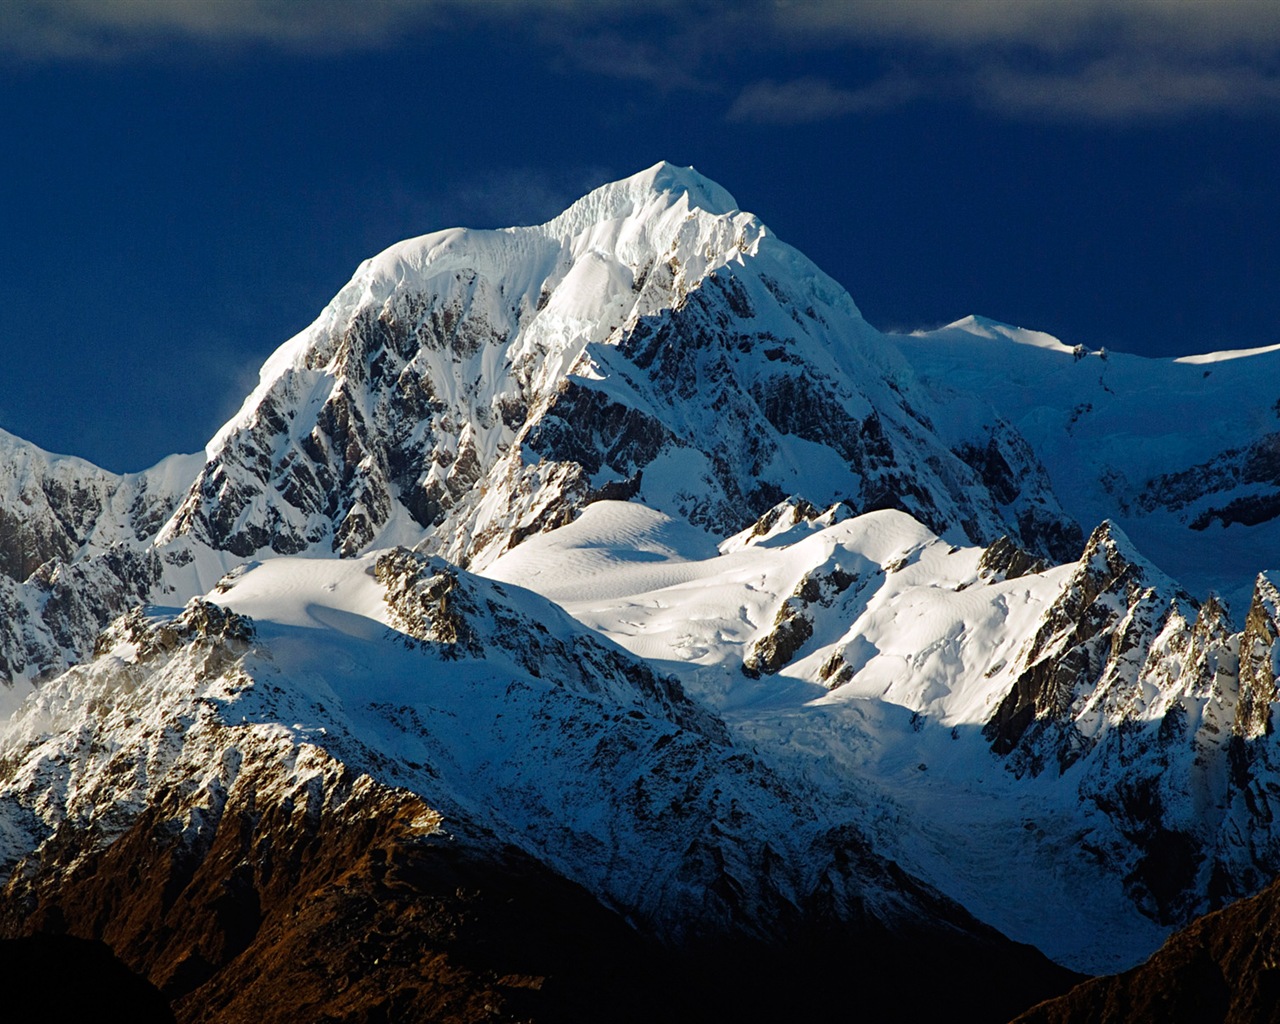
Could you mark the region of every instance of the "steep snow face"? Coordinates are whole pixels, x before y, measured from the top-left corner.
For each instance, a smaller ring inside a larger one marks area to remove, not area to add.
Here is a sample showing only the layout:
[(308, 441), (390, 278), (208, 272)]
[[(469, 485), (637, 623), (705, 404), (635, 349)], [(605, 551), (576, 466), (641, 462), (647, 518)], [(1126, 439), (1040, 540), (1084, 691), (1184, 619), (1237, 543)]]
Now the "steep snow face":
[(663, 165), (599, 189), (544, 226), (496, 231), (448, 230), (401, 243), (366, 263), (311, 327), (273, 354), (242, 410), (212, 440), (203, 472), (159, 538), (162, 544), (182, 535), (242, 557), (312, 551), (353, 555), (373, 545), (413, 542), (454, 561), (480, 566), (532, 533), (568, 522), (576, 509), (601, 497), (633, 497), (721, 533), (741, 528), (788, 493), (803, 492), (821, 504), (843, 499), (858, 508), (904, 507), (941, 532), (989, 540), (1006, 531), (1043, 553), (1072, 547), (1077, 529), (1060, 511), (1034, 455), (1017, 434), (996, 419), (938, 435), (934, 410), (903, 359), (861, 317), (846, 293), (806, 259), (774, 238), (723, 190), (690, 170)]
[(826, 814), (854, 816), (889, 854), (1010, 935), (1082, 970), (1119, 969), (1147, 956), (1171, 926), (1256, 887), (1280, 869), (1280, 845), (1272, 827), (1277, 768), (1270, 718), (1277, 691), (1277, 604), (1272, 577), (1261, 577), (1244, 634), (1234, 633), (1216, 600), (1199, 609), (1110, 522), (1098, 527), (1075, 562), (1049, 569), (1005, 541), (986, 550), (951, 546), (902, 512), (885, 511), (860, 516), (792, 501), (771, 510), (755, 526), (719, 544), (652, 509), (621, 503), (597, 502), (572, 524), (527, 541), (489, 566), (491, 576), (538, 589), (590, 626), (680, 677), (688, 691), (720, 711), (739, 742), (751, 744)]
[[(514, 845), (590, 891), (649, 933), (688, 940), (735, 933), (777, 939), (800, 921), (919, 926), (981, 932), (962, 911), (869, 852), (861, 835), (788, 792), (767, 765), (730, 744), (722, 722), (686, 697), (679, 684), (582, 627), (542, 598), (399, 549), (353, 560), (280, 559), (229, 577), (209, 600), (195, 599), (179, 614), (128, 613), (101, 636), (96, 660), (44, 685), (6, 725), (0, 737), (0, 865), (41, 864), (46, 843), (60, 843), (62, 862), (80, 836), (99, 849), (129, 829), (144, 809), (163, 814), (165, 828), (197, 835), (215, 819), (231, 788), (252, 786), (261, 804), (311, 808), (331, 790), (336, 772), (367, 774), (365, 785), (399, 786), (418, 794), (434, 812), (423, 820), (424, 841), (496, 848)], [(251, 620), (236, 607), (270, 616)]]
[(1226, 598), (1237, 621), (1248, 606), (1254, 577), (1270, 553), (1280, 552), (1280, 346), (1161, 361), (1065, 345), (1050, 336), (970, 316), (939, 330), (908, 336), (889, 336), (925, 383), (956, 408), (992, 408), (1027, 440), (1047, 469), (1055, 492), (1071, 515), (1086, 525), (1113, 518), (1147, 555), (1198, 596), (1216, 589)]

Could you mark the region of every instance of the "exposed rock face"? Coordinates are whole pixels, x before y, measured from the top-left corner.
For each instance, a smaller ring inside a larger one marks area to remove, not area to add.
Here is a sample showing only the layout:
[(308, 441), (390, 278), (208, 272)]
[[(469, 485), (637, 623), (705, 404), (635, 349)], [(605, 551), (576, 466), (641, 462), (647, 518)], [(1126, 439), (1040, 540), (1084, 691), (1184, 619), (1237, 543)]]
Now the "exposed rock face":
[(0, 430), (0, 697), (15, 687), (22, 694), (31, 682), (47, 678), (89, 655), (96, 634), (114, 618), (137, 603), (162, 595), (162, 559), (150, 546), (155, 533), (171, 515), (201, 459), (174, 455), (146, 472), (116, 476), (75, 457), (51, 455)]
[[(692, 1018), (829, 1015), (852, 963), (936, 1015), (914, 972), (922, 954), (943, 987), (985, 990), (969, 1007), (1018, 1008), (1007, 975), (1027, 973), (1018, 1000), (1056, 978), (916, 877), (957, 885), (947, 843), (958, 820), (908, 814), (998, 781), (1009, 806), (1050, 793), (1058, 834), (1010, 843), (1004, 806), (983, 822), (999, 851), (1062, 853), (1166, 926), (1253, 890), (1280, 871), (1280, 768), (1271, 716), (1280, 677), (1280, 595), (1274, 573), (1259, 577), (1242, 630), (1215, 597), (1199, 607), (1105, 522), (1068, 567), (1084, 538), (1055, 498), (1042, 457), (1131, 516), (1172, 516), (1197, 535), (1271, 527), (1277, 434), (1254, 437), (1185, 473), (1160, 461), (1149, 481), (1126, 479), (1126, 435), (1106, 435), (1107, 459), (1074, 442), (1104, 418), (1104, 400), (1078, 402), (1066, 417), (1016, 380), (982, 381), (1009, 401), (963, 398), (949, 368), (921, 375), (835, 284), (704, 178), (663, 165), (592, 194), (545, 226), (494, 232), (447, 231), (401, 244), (365, 264), (314, 325), (271, 357), (252, 396), (202, 454), (121, 478), (0, 436), (0, 677), (3, 714), (31, 695), (0, 736), (0, 868), (13, 868), (0, 907), (3, 926), (105, 937), (194, 1020), (414, 1020), (672, 1018), (645, 977), (679, 977)], [(701, 536), (690, 556), (653, 524), (622, 573), (658, 589), (605, 624), (651, 661), (632, 656), (529, 592), (470, 575), (535, 535), (584, 520), (620, 498)], [(671, 591), (699, 579), (718, 550), (737, 559), (703, 609)], [(282, 601), (322, 563), (353, 600)], [(1066, 367), (1106, 392), (1119, 366), (1078, 348)], [(956, 768), (957, 784), (925, 782), (939, 763)], [(788, 979), (773, 999), (759, 990), (771, 972)], [(722, 698), (733, 727), (698, 702)], [(636, 995), (618, 1012), (613, 983)], [(188, 603), (178, 615), (140, 608)]]
[(1149, 482), (1138, 498), (1138, 506), (1145, 511), (1163, 507), (1176, 511), (1196, 530), (1204, 530), (1216, 523), (1225, 528), (1233, 524), (1256, 526), (1280, 515), (1280, 432), (1265, 434), (1243, 447), (1225, 450), (1209, 461), (1172, 474), (1163, 474)]
[[(758, 678), (762, 673), (774, 675), (792, 661), (814, 632), (812, 614), (813, 606), (828, 607), (842, 594), (858, 581), (858, 576), (834, 563), (805, 574), (791, 595), (780, 606), (771, 629), (751, 644), (743, 659), (742, 671), (751, 678)], [(830, 685), (834, 686), (843, 681), (838, 670), (832, 670)]]
[[(165, 817), (182, 797), (163, 796), (130, 829), (104, 850), (89, 853), (68, 838), (0, 902), (0, 925), (9, 935), (46, 929), (102, 936), (124, 959), (153, 980), (183, 1022), (421, 1021), (425, 1022), (701, 1020), (726, 1012), (743, 1021), (773, 1021), (789, 1012), (824, 1013), (846, 1006), (851, 977), (869, 988), (858, 1004), (867, 1011), (931, 1015), (955, 998), (943, 988), (981, 981), (965, 1004), (970, 1019), (999, 1021), (1036, 999), (1065, 989), (1074, 977), (967, 920), (950, 929), (908, 920), (889, 928), (872, 918), (857, 928), (811, 927), (786, 945), (741, 938), (712, 945), (663, 946), (649, 941), (583, 891), (511, 848), (501, 852), (445, 842), (433, 832), (439, 819), (416, 798), (353, 779), (338, 771), (290, 799), (235, 784), (220, 806), (206, 808), (198, 835), (176, 830)], [(910, 985), (921, 956), (928, 956), (943, 987)], [(837, 843), (857, 859), (867, 858), (845, 839)], [(886, 875), (885, 884), (910, 882)]]
[[(1142, 560), (1113, 525), (1105, 522), (1091, 534), (1075, 572), (1043, 619), (1025, 654), (1026, 667), (984, 731), (998, 754), (1011, 754), (1030, 730), (1025, 750), (1032, 751), (1018, 767), (1038, 774), (1045, 767), (1038, 753), (1048, 745), (1056, 751), (1058, 771), (1063, 771), (1088, 748), (1088, 736), (1074, 724), (1087, 703), (1120, 709), (1132, 701), (1134, 688), (1148, 648), (1170, 614), (1177, 613), (1176, 601), (1190, 602), (1186, 595), (1170, 595), (1174, 585)], [(1048, 743), (1039, 742), (1045, 732), (1056, 733)]]
[(43, 564), (22, 584), (0, 577), (0, 687), (15, 687), (25, 693), (24, 682), (44, 680), (78, 662), (90, 652), (103, 624), (153, 595), (162, 577), (162, 563), (156, 551), (118, 545), (99, 555), (69, 564), (51, 560)]
[(1131, 897), (1153, 919), (1174, 925), (1254, 890), (1280, 870), (1280, 838), (1273, 826), (1280, 800), (1276, 783), (1277, 753), (1268, 739), (1280, 668), (1277, 664), (1278, 605), (1273, 577), (1260, 575), (1243, 633), (1234, 633), (1220, 603), (1211, 597), (1192, 619), (1189, 599), (1132, 551), (1114, 528), (1106, 523), (1093, 534), (1076, 569), (1026, 648), (1023, 669), (983, 732), (1015, 774), (1066, 773), (1080, 761), (1079, 797), (1104, 813), (1118, 829), (1124, 842), (1103, 854), (1127, 865), (1125, 883)]
[(47, 562), (68, 562), (109, 549), (114, 545), (149, 541), (174, 510), (195, 469), (195, 458), (175, 455), (146, 472), (117, 476), (75, 457), (53, 455), (0, 430), (0, 575), (21, 582)]
[[(1063, 508), (1083, 526), (1112, 518), (1147, 556), (1199, 596), (1215, 591), (1243, 607), (1253, 575), (1267, 566), (1265, 553), (1280, 548), (1280, 477), (1280, 348), (1215, 353), (1173, 360), (1156, 360), (1118, 353), (1091, 352), (1040, 332), (970, 316), (938, 330), (889, 336), (910, 363), (919, 380), (938, 395), (950, 414), (937, 422), (954, 433), (950, 443), (1004, 495), (1002, 461), (1021, 479), (1023, 472), (1003, 446), (997, 458), (979, 429), (998, 415), (1031, 447), (1050, 478)], [(1057, 562), (1071, 557), (1070, 551), (1053, 552)]]
[(1272, 706), (1278, 698), (1277, 687), (1280, 680), (1280, 595), (1277, 591), (1278, 574), (1264, 574), (1259, 576), (1246, 618), (1244, 630), (1239, 640), (1239, 691), (1234, 733), (1247, 741), (1273, 732)]
[(979, 564), (979, 571), (984, 578), (992, 580), (1011, 580), (1030, 574), (1044, 571), (1049, 566), (1041, 559), (1037, 559), (1016, 545), (1006, 536), (1002, 536), (985, 549)]
[[(577, 629), (568, 637), (554, 635), (544, 624), (514, 608), (503, 586), (468, 574), (463, 584), (458, 571), (441, 560), (399, 548), (380, 555), (375, 564), (375, 577), (385, 586), (392, 622), (412, 639), (435, 646), (448, 661), (463, 657), (484, 660), (501, 653), (533, 677), (544, 677), (562, 687), (598, 698), (603, 693), (622, 698), (621, 689), (642, 695), (672, 721), (719, 744), (728, 744), (728, 735), (722, 722), (686, 696), (676, 678), (660, 675), (621, 650)], [(491, 624), (487, 629), (476, 624), (482, 621)]]
[[(1060, 514), (1056, 498), (1051, 501), (1045, 497), (1054, 492), (1044, 468), (1030, 445), (1017, 431), (1006, 423), (997, 421), (989, 430), (984, 442), (964, 441), (953, 448), (960, 458), (977, 472), (981, 481), (998, 504), (1006, 521), (1017, 523), (1016, 536), (1023, 546), (1059, 562), (1071, 559), (1083, 540), (1083, 534), (1076, 522)], [(975, 538), (978, 543), (987, 543), (991, 537)]]
[(819, 510), (803, 498), (790, 498), (779, 503), (760, 517), (750, 528), (743, 542), (752, 541), (763, 538), (801, 522), (812, 522), (819, 519)]

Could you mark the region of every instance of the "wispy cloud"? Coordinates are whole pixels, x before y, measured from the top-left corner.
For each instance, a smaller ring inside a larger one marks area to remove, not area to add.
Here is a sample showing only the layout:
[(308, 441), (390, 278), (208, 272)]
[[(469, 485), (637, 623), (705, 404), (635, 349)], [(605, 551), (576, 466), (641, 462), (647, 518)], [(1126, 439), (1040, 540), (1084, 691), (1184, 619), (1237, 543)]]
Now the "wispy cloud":
[(1112, 122), (1177, 117), (1215, 111), (1247, 112), (1270, 106), (1280, 110), (1280, 5), (1272, 0), (939, 0), (932, 2), (898, 2), (894, 0), (777, 0), (778, 27), (803, 46), (825, 48), (853, 45), (906, 52), (914, 46), (915, 62), (930, 73), (916, 75), (919, 88), (952, 98), (967, 96), (988, 109), (1014, 117), (1092, 120)]
[(587, 192), (619, 176), (613, 168), (590, 166), (559, 166), (547, 168), (523, 167), (498, 167), (470, 174), (455, 186), (423, 190), (401, 179), (388, 182), (379, 190), (387, 199), (386, 220), (392, 236), (399, 237), (405, 230), (427, 232), (454, 226), (481, 227), (501, 227), (542, 222), (554, 217)]
[(111, 0), (28, 0), (0, 6), (0, 49), (15, 57), (33, 60), (111, 60), (156, 50), (177, 39), (214, 48), (258, 44), (298, 51), (325, 52), (363, 49), (387, 44), (401, 30), (430, 23), (441, 6), (428, 0), (364, 0), (360, 4), (333, 0)]
[[(695, 91), (724, 97), (725, 116), (731, 121), (776, 124), (829, 120), (892, 107), (920, 96), (970, 100), (1007, 116), (1094, 119), (1112, 121), (1280, 106), (1280, 8), (1276, 0), (742, 0), (732, 5), (714, 0), (24, 0), (0, 5), (0, 58), (32, 61), (109, 60), (161, 53), (175, 41), (224, 55), (261, 47), (318, 55), (403, 46), (432, 33), (483, 29), (519, 30), (544, 59), (576, 73), (631, 79), (663, 91)], [(847, 79), (824, 62), (824, 73), (788, 77), (806, 56), (846, 53), (906, 70), (869, 84)]]
[(613, 170), (601, 167), (553, 168), (512, 167), (495, 169), (469, 178), (467, 184), (450, 193), (448, 209), (454, 223), (487, 226), (504, 226), (541, 222), (554, 217), (580, 196), (617, 176)]
[(808, 77), (785, 82), (766, 80), (749, 84), (739, 95), (726, 115), (729, 121), (769, 124), (790, 124), (823, 121), (851, 114), (883, 109), (901, 104), (919, 93), (919, 85), (905, 75), (891, 75), (868, 85), (856, 88), (844, 88), (824, 79)]
[(815, 39), (908, 40), (950, 50), (1001, 45), (1017, 45), (1047, 51), (1105, 44), (1122, 47), (1176, 48), (1184, 52), (1219, 53), (1227, 50), (1272, 51), (1280, 41), (1280, 6), (1271, 0), (919, 0), (777, 0), (773, 5), (780, 28)]
[(31, 60), (117, 59), (160, 49), (175, 39), (225, 50), (255, 44), (308, 53), (350, 52), (395, 45), (409, 32), (464, 27), (479, 23), (522, 24), (540, 32), (548, 26), (614, 26), (629, 20), (680, 22), (686, 8), (693, 17), (690, 24), (715, 6), (706, 0), (479, 0), (22, 0), (0, 5), (0, 52)]
[(972, 79), (979, 102), (1003, 112), (1024, 117), (1117, 122), (1176, 117), (1204, 111), (1246, 111), (1266, 106), (1280, 107), (1280, 79), (1246, 66), (1186, 66), (1118, 57), (1094, 61), (1077, 70), (1058, 73), (999, 66), (982, 70)]

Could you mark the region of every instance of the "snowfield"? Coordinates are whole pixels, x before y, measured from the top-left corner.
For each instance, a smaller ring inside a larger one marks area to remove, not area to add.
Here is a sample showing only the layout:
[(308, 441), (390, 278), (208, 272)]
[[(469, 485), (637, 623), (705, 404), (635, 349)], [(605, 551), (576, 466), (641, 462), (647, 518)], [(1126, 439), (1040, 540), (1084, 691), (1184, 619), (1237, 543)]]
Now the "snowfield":
[[(903, 513), (832, 514), (752, 537), (749, 530), (716, 546), (712, 539), (643, 506), (604, 502), (590, 506), (575, 523), (529, 540), (485, 570), (490, 577), (536, 589), (591, 627), (647, 660), (677, 673), (688, 691), (721, 713), (738, 739), (769, 759), (834, 820), (848, 815), (875, 834), (885, 852), (1012, 937), (1038, 946), (1069, 967), (1096, 972), (1120, 970), (1142, 959), (1165, 933), (1134, 910), (1108, 867), (1099, 868), (1086, 846), (1113, 831), (1103, 815), (1082, 815), (1076, 777), (1017, 780), (991, 752), (980, 731), (1011, 685), (1026, 636), (1071, 575), (1068, 565), (1009, 581), (984, 580), (979, 573), (980, 550), (947, 545)], [(746, 651), (772, 628), (778, 610), (806, 577), (839, 568), (858, 580), (813, 617), (813, 635), (780, 673), (752, 680), (741, 672)], [(839, 650), (855, 671), (850, 681), (828, 691), (820, 669)], [(1104, 946), (1097, 937), (1124, 937)]]

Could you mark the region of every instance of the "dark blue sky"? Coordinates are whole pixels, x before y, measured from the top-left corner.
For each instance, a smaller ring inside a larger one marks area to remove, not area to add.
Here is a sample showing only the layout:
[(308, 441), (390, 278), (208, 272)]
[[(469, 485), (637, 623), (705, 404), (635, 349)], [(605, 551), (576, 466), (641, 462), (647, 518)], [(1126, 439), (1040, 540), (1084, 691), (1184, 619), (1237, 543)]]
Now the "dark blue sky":
[(278, 344), (308, 324), (364, 258), (402, 238), (457, 224), (483, 227), (542, 221), (593, 186), (665, 159), (698, 167), (846, 286), (869, 320), (885, 329), (929, 327), (975, 312), (1094, 346), (1161, 356), (1280, 342), (1280, 5), (956, 0), (952, 3), (714, 3), (437, 0), (160, 2), (31, 0), (0, 12), (0, 309), (0, 426), (53, 451), (79, 454), (114, 470), (141, 469), (168, 452), (198, 450), (254, 382), (259, 364)]

